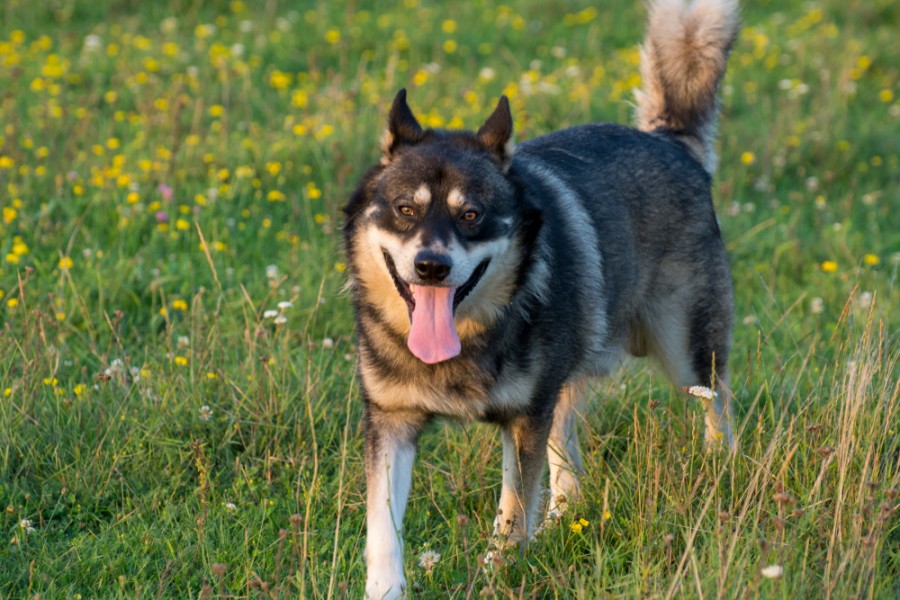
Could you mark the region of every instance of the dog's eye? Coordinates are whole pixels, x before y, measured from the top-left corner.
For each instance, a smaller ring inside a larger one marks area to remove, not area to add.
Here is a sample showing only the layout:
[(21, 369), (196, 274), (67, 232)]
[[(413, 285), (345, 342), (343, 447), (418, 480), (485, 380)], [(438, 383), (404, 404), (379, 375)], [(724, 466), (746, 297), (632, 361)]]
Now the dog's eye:
[(415, 211), (413, 207), (406, 205), (401, 205), (397, 207), (397, 211), (403, 216), (410, 217), (415, 216)]
[(469, 222), (473, 222), (477, 220), (480, 214), (473, 210), (467, 210), (463, 215), (463, 220)]

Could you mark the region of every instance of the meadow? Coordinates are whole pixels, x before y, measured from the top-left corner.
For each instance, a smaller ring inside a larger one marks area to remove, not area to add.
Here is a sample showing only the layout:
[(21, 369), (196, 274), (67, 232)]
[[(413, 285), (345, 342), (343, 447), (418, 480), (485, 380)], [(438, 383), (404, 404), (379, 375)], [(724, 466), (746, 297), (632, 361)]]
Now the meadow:
[[(519, 140), (592, 119), (630, 123), (646, 9), (639, 1), (523, 0), (496, 3), (251, 1), (7, 0), (0, 8), (0, 531), (0, 598), (360, 598), (364, 579), (364, 476), (354, 336), (340, 247), (341, 208), (363, 170), (379, 159), (378, 141), (391, 98), (404, 86), (423, 125), (478, 128), (503, 92), (511, 101)], [(900, 288), (900, 6), (892, 0), (757, 1), (743, 7), (744, 25), (726, 76), (714, 197), (731, 261), (736, 294), (736, 322), (731, 370), (740, 445), (733, 455), (703, 451), (703, 407), (669, 386), (652, 363), (636, 362), (594, 387), (580, 423), (586, 464), (583, 497), (526, 548), (491, 553), (490, 533), (500, 482), (500, 436), (488, 425), (438, 424), (422, 437), (406, 524), (406, 570), (413, 598), (900, 598)]]

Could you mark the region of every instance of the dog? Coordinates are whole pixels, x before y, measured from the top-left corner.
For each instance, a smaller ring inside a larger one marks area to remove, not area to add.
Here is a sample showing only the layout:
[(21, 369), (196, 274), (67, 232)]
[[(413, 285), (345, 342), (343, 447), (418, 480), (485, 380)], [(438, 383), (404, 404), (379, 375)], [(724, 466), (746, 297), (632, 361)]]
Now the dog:
[(650, 4), (648, 34), (641, 51), (642, 90), (636, 91), (637, 128), (595, 123), (564, 129), (513, 146), (513, 119), (505, 96), (477, 132), (422, 128), (407, 103), (406, 90), (399, 91), (390, 109), (381, 162), (367, 171), (346, 206), (343, 232), (350, 290), (355, 310), (364, 419), (367, 492), (366, 598), (397, 598), (405, 595), (401, 528), (410, 487), (418, 435), (434, 417), (495, 423), (501, 427), (503, 476), (495, 527), (497, 539), (524, 543), (539, 525), (539, 493), (545, 463), (549, 463), (550, 514), (558, 514), (578, 493), (582, 465), (577, 442), (576, 411), (589, 379), (610, 374), (626, 355), (655, 357), (676, 387), (707, 386), (707, 444), (733, 446), (727, 366), (732, 324), (733, 300), (728, 262), (711, 199), (711, 178), (717, 164), (713, 145), (719, 109), (717, 93), (739, 25), (737, 0), (656, 0)]

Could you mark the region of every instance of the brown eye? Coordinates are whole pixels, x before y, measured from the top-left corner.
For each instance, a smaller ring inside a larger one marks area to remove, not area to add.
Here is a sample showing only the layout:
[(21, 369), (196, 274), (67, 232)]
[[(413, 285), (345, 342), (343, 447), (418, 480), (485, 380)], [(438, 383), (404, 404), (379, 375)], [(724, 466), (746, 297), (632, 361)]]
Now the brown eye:
[(400, 214), (404, 216), (411, 217), (415, 215), (414, 209), (410, 206), (404, 205), (400, 205), (397, 209)]
[(463, 214), (463, 219), (468, 222), (473, 222), (477, 219), (479, 215), (476, 211), (471, 210), (467, 211)]

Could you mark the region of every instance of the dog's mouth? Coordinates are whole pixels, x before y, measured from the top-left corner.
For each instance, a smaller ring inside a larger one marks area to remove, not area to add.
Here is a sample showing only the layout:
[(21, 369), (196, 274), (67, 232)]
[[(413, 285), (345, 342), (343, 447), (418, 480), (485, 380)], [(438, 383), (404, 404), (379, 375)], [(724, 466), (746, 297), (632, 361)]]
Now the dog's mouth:
[(460, 287), (450, 287), (427, 286), (407, 283), (397, 272), (396, 265), (388, 252), (383, 251), (384, 259), (396, 289), (408, 306), (411, 327), (407, 344), (411, 352), (418, 358), (429, 365), (456, 357), (461, 352), (461, 345), (455, 328), (454, 319), (455, 310), (477, 285), (487, 269), (491, 259), (484, 259), (474, 270), (471, 276)]

